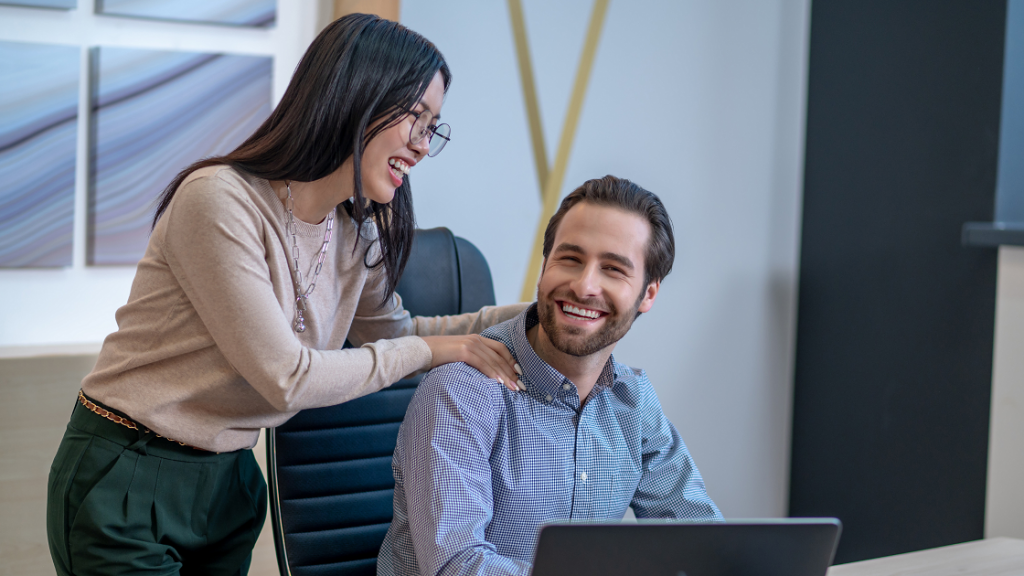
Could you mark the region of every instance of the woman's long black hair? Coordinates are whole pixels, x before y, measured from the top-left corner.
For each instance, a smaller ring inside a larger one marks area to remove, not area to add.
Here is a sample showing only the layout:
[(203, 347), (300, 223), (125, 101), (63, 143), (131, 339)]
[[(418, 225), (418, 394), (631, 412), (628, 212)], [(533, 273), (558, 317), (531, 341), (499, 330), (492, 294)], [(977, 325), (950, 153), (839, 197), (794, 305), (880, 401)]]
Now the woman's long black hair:
[[(414, 109), (437, 72), (441, 72), (446, 93), (452, 76), (440, 51), (422, 36), (393, 21), (366, 14), (352, 14), (334, 21), (318, 35), (302, 58), (281, 101), (267, 120), (242, 144), (227, 155), (200, 160), (181, 171), (162, 193), (153, 222), (154, 227), (181, 184), (196, 169), (223, 164), (268, 180), (314, 181), (333, 173), (351, 155), (354, 161), (354, 197), (341, 205), (358, 224), (360, 232), (365, 221), (371, 218), (378, 228), (381, 258), (371, 264), (364, 253), (364, 264), (369, 267), (384, 266), (388, 278), (382, 305), (392, 296), (407, 262), (415, 224), (409, 180), (407, 175), (388, 205), (364, 200), (361, 177), (361, 157), (368, 142), (401, 120), (407, 109)], [(370, 131), (367, 127), (379, 120), (383, 120)]]

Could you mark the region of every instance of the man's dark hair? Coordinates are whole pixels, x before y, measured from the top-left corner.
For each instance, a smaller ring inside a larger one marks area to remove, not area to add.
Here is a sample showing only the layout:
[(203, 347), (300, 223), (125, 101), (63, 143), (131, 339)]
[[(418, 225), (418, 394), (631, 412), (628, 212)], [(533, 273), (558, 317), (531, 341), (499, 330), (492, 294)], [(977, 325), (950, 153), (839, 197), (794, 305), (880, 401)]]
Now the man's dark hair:
[(551, 252), (559, 224), (567, 212), (578, 203), (585, 202), (596, 205), (617, 208), (644, 218), (650, 225), (650, 235), (645, 256), (645, 286), (655, 281), (660, 281), (668, 275), (672, 267), (675, 254), (675, 245), (671, 219), (660, 199), (653, 193), (626, 179), (608, 175), (602, 178), (589, 180), (564, 198), (559, 208), (549, 221), (544, 235), (543, 254), (545, 260)]
[[(331, 23), (318, 35), (300, 61), (282, 99), (268, 119), (240, 146), (226, 155), (199, 160), (181, 171), (162, 192), (154, 219), (154, 226), (187, 176), (199, 168), (220, 164), (269, 180), (315, 181), (336, 171), (349, 156), (354, 158), (354, 197), (339, 206), (361, 226), (371, 220), (379, 229), (380, 259), (374, 263), (363, 261), (369, 267), (384, 266), (387, 280), (382, 302), (386, 302), (395, 290), (408, 258), (415, 224), (409, 180), (406, 176), (388, 205), (365, 200), (362, 188), (361, 161), (367, 142), (400, 121), (416, 106), (436, 73), (440, 72), (446, 93), (452, 76), (440, 51), (429, 40), (397, 23), (368, 14), (350, 14)], [(368, 126), (381, 120), (372, 130)]]

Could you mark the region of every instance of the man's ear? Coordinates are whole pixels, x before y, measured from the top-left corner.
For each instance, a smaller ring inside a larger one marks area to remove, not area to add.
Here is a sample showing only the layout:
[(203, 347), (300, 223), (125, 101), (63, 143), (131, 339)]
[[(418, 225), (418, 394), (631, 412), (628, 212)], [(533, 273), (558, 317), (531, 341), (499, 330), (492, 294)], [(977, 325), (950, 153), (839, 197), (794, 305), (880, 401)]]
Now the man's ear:
[(660, 288), (660, 281), (652, 281), (646, 288), (638, 309), (638, 312), (645, 313), (649, 311), (652, 307), (655, 299)]

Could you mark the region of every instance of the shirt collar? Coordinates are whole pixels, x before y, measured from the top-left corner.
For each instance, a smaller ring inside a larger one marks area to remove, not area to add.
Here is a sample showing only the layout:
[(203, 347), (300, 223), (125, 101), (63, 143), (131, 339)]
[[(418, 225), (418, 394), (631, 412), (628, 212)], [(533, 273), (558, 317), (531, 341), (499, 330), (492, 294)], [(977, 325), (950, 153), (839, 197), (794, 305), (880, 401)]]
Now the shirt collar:
[[(574, 390), (575, 384), (539, 357), (528, 340), (526, 332), (538, 324), (537, 304), (535, 303), (511, 320), (511, 343), (510, 350), (523, 371), (522, 380), (528, 392), (550, 402), (552, 398), (559, 397), (564, 383), (571, 383)], [(597, 394), (614, 385), (615, 379), (615, 357), (610, 355), (590, 395), (591, 400)]]

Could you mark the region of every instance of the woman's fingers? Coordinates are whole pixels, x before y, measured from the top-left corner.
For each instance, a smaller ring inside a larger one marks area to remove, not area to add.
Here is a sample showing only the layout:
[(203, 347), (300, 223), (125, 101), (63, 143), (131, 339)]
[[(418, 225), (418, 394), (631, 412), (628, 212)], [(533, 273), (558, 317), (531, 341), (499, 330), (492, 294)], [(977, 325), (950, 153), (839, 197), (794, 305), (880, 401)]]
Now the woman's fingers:
[(467, 363), (491, 378), (496, 379), (512, 391), (517, 390), (518, 377), (512, 367), (514, 362), (504, 344), (476, 335), (471, 335), (464, 338), (461, 357), (457, 360)]
[(494, 353), (498, 356), (499, 360), (498, 366), (504, 371), (507, 376), (506, 385), (510, 390), (525, 390), (525, 387), (520, 380), (521, 370), (513, 357), (505, 345), (498, 341), (480, 337), (480, 341)]
[(451, 362), (463, 362), (475, 368), (488, 377), (497, 380), (511, 390), (522, 389), (516, 369), (516, 363), (504, 344), (478, 335), (467, 335), (465, 336), (430, 336), (422, 338), (431, 349), (432, 355), (431, 368)]

